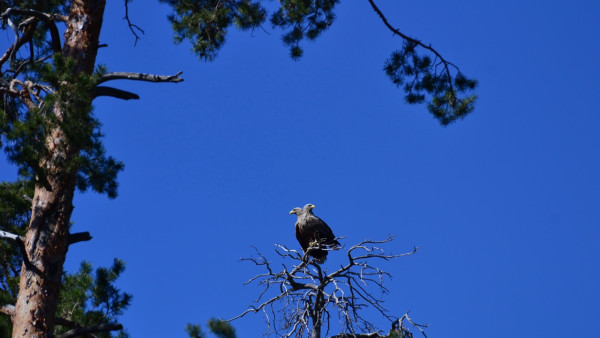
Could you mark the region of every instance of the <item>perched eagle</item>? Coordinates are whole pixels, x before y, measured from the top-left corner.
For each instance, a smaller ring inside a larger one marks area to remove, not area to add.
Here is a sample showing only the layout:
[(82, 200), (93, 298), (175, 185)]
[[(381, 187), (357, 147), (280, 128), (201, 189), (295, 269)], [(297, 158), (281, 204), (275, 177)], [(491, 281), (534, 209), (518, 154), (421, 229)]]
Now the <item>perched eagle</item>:
[(324, 249), (316, 249), (311, 250), (310, 255), (315, 258), (316, 263), (322, 264), (325, 262), (328, 251), (324, 250), (327, 246), (335, 248), (341, 245), (336, 239), (331, 229), (323, 220), (313, 214), (312, 210), (316, 206), (312, 204), (306, 204), (302, 209), (297, 207), (290, 211), (290, 214), (297, 214), (297, 220), (295, 227), (296, 236), (305, 254), (310, 246), (317, 247)]

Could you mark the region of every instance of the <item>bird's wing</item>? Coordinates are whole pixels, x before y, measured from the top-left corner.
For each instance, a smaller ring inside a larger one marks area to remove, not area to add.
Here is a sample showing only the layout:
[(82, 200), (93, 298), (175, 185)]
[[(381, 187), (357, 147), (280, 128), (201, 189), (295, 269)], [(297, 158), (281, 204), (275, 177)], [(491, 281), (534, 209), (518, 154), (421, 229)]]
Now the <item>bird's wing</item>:
[(296, 237), (301, 246), (304, 251), (306, 251), (309, 245), (310, 240), (307, 240), (303, 234), (298, 223), (298, 221), (295, 225), (295, 231)]
[[(314, 216), (309, 219), (309, 223), (311, 224), (311, 229), (318, 234), (320, 240), (324, 240), (328, 244), (334, 240), (335, 236), (333, 233), (331, 228), (327, 225), (325, 221), (316, 216)], [(335, 241), (335, 243), (340, 244)]]

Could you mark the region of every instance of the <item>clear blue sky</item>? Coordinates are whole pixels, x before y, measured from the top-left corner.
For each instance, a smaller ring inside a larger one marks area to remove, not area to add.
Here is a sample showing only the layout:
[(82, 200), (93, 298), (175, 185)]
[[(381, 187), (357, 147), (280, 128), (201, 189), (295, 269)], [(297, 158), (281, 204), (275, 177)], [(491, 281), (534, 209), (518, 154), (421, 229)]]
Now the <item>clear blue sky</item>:
[[(305, 44), (305, 55), (298, 63), (291, 60), (277, 33), (269, 27), (246, 34), (234, 31), (214, 63), (202, 63), (190, 52), (188, 44), (172, 45), (172, 33), (166, 18), (168, 8), (153, 1), (134, 1), (130, 8), (131, 19), (146, 31), (137, 47), (123, 19), (123, 1), (108, 1), (101, 41), (109, 46), (99, 51), (98, 61), (110, 70), (170, 74), (183, 70), (184, 83), (156, 84), (121, 81), (111, 85), (138, 93), (142, 99), (133, 102), (99, 97), (94, 108), (103, 123), (108, 152), (126, 164), (116, 201), (90, 192), (75, 196), (74, 231), (91, 231), (94, 240), (71, 247), (65, 267), (72, 272), (83, 259), (107, 267), (115, 256), (126, 261), (128, 267), (118, 285), (135, 296), (121, 321), (133, 337), (185, 337), (184, 326), (189, 322), (204, 324), (211, 317), (232, 317), (243, 311), (254, 300), (257, 290), (242, 283), (263, 270), (237, 260), (253, 253), (251, 245), (272, 256), (274, 242), (298, 248), (289, 209), (309, 202), (347, 246), (366, 238), (381, 239), (391, 233), (398, 237), (388, 248), (397, 254), (421, 245), (419, 253), (383, 266), (395, 276), (388, 284), (387, 307), (398, 317), (410, 309), (414, 321), (430, 324), (429, 337), (598, 337), (600, 219), (598, 209), (600, 187), (599, 24), (600, 3), (593, 1), (487, 1), (378, 1), (394, 27), (433, 46), (468, 75), (480, 80), (476, 110), (467, 118), (443, 129), (422, 106), (408, 106), (382, 71), (383, 61), (402, 43), (386, 29), (365, 1), (345, 1), (339, 6), (337, 22), (314, 43)], [(257, 337), (264, 332), (264, 318), (258, 313), (233, 322), (241, 338)], [(14, 170), (3, 163), (0, 173), (5, 180), (14, 177)], [(2, 47), (13, 41), (8, 32), (0, 38)], [(376, 318), (381, 329), (389, 330), (389, 324)]]

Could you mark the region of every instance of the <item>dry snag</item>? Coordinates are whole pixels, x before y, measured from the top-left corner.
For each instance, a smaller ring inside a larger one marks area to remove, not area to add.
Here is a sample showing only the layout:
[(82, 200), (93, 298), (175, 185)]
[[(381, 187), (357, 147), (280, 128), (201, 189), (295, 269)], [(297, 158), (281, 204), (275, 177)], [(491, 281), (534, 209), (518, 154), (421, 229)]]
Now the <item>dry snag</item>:
[(237, 316), (233, 317), (229, 321), (240, 318), (250, 313), (263, 312), (267, 322), (267, 333), (283, 337), (301, 337), (305, 335), (315, 338), (320, 338), (323, 331), (327, 337), (331, 330), (341, 330), (341, 334), (334, 337), (382, 337), (370, 320), (365, 317), (365, 310), (369, 307), (392, 323), (392, 330), (409, 332), (403, 324), (409, 322), (421, 330), (422, 325), (412, 323), (407, 314), (400, 318), (391, 315), (384, 305), (383, 296), (389, 292), (383, 281), (392, 276), (376, 265), (377, 261), (388, 261), (416, 253), (418, 248), (404, 254), (388, 254), (379, 246), (391, 242), (393, 237), (389, 236), (383, 240), (365, 240), (347, 249), (343, 264), (334, 271), (329, 271), (309, 256), (310, 251), (323, 248), (310, 247), (305, 254), (276, 243), (275, 253), (283, 260), (281, 271), (276, 271), (273, 262), (255, 248), (257, 256), (241, 259), (253, 263), (267, 271), (251, 278), (244, 284), (258, 284), (262, 290), (252, 306)]

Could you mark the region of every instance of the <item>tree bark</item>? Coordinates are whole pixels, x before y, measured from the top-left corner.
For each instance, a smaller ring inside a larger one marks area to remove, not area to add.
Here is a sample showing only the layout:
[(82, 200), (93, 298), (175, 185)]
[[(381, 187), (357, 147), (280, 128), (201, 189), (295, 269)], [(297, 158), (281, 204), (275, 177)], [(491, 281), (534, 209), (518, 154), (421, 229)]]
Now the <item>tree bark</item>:
[(323, 295), (323, 291), (320, 287), (317, 291), (314, 307), (314, 312), (312, 317), (313, 325), (312, 327), (311, 338), (321, 338), (322, 316), (323, 309), (324, 303)]
[[(69, 144), (62, 130), (58, 127), (52, 131), (46, 143), (48, 156), (42, 165), (46, 170), (47, 186), (36, 186), (32, 206), (31, 219), (26, 236), (25, 245), (30, 264), (23, 264), (13, 322), (13, 337), (52, 337), (64, 263), (68, 247), (69, 229), (76, 178), (76, 170), (67, 164), (80, 151)], [(92, 74), (94, 68), (105, 4), (105, 0), (72, 0), (66, 30), (64, 36), (65, 40), (62, 50), (63, 57), (72, 57), (76, 63), (76, 71)], [(57, 104), (54, 108), (54, 113), (61, 122), (65, 113)]]

